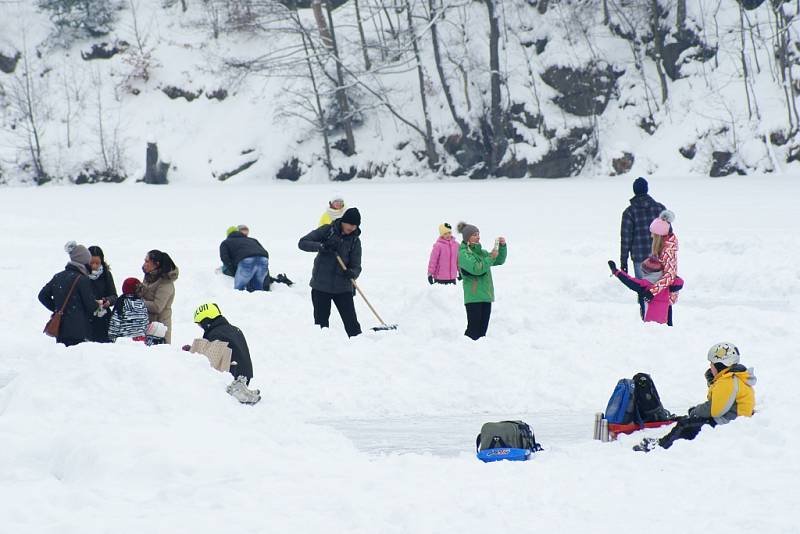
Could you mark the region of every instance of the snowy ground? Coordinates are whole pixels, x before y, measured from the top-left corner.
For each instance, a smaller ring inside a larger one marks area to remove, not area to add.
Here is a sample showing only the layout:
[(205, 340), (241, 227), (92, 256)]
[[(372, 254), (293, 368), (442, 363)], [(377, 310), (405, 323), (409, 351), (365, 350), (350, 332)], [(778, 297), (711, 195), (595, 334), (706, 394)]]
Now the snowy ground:
[[(652, 194), (676, 212), (681, 274), (686, 280), (672, 328), (640, 324), (632, 293), (609, 276), (606, 260), (618, 258), (618, 219), (630, 196), (630, 179), (592, 179), (390, 184), (347, 183), (340, 189), (363, 214), (364, 273), (359, 282), (387, 322), (399, 323), (399, 331), (346, 339), (337, 318), (326, 332), (313, 328), (308, 283), (313, 255), (297, 250), (296, 241), (316, 223), (333, 185), (212, 185), (7, 188), (0, 193), (0, 222), (3, 228), (0, 286), (5, 314), (0, 325), (0, 514), (3, 533), (398, 532), (623, 532), (797, 532), (793, 509), (798, 505), (796, 388), (800, 242), (794, 225), (800, 186), (795, 178), (652, 179)], [(61, 348), (40, 333), (48, 314), (35, 299), (39, 289), (67, 260), (61, 246), (69, 239), (103, 246), (119, 286), (125, 277), (139, 275), (143, 256), (151, 247), (169, 251), (181, 270), (174, 307), (174, 341), (178, 346), (201, 334), (191, 320), (195, 306), (213, 300), (247, 336), (263, 401), (253, 408), (239, 405), (223, 391), (228, 378), (174, 346), (148, 348), (132, 343)], [(721, 339), (736, 343), (758, 376), (756, 417), (702, 433), (700, 439), (644, 456), (629, 449), (641, 435), (606, 444), (590, 440), (594, 412), (602, 410), (617, 379), (643, 370), (652, 374), (667, 408), (677, 412), (705, 398), (706, 348)], [(439, 223), (463, 219), (479, 226), (486, 242), (501, 234), (509, 240), (509, 262), (494, 271), (497, 298), (488, 337), (475, 344), (462, 336), (465, 321), (460, 288), (429, 287), (424, 277), (427, 257)], [(273, 272), (285, 272), (298, 284), (260, 295), (233, 292), (230, 280), (214, 273), (225, 227), (244, 222), (270, 251)], [(474, 458), (474, 437), (483, 421), (523, 417), (547, 450), (528, 463), (483, 464)], [(376, 323), (361, 302), (357, 309), (364, 328)]]

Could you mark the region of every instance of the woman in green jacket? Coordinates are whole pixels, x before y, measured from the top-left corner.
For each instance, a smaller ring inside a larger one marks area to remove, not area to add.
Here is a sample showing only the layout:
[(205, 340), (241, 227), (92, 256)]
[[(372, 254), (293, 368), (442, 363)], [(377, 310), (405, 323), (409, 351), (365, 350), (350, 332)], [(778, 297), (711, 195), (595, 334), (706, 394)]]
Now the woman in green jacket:
[(487, 331), (491, 312), (491, 304), (494, 300), (494, 291), (491, 272), (491, 267), (504, 264), (507, 256), (507, 247), (505, 238), (501, 237), (497, 239), (495, 248), (491, 251), (484, 250), (480, 244), (480, 232), (476, 226), (461, 222), (457, 225), (457, 229), (462, 235), (462, 242), (459, 249), (458, 264), (463, 280), (464, 299), (468, 322), (465, 335), (475, 340), (485, 336)]

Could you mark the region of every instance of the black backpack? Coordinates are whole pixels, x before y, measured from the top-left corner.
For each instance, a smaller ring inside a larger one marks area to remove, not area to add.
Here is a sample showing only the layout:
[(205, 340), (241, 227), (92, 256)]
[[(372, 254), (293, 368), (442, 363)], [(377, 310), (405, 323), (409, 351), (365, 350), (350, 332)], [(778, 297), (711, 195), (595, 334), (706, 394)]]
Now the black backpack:
[(476, 439), (476, 450), (481, 451), (488, 449), (506, 448), (527, 449), (533, 452), (542, 450), (541, 445), (536, 442), (533, 432), (529, 425), (522, 421), (503, 421), (494, 423), (486, 423), (481, 427), (481, 432)]
[(642, 423), (665, 421), (674, 419), (676, 417), (665, 409), (662, 404), (658, 393), (654, 383), (649, 375), (645, 373), (638, 373), (633, 376), (634, 388), (634, 396), (635, 410), (637, 414), (636, 419)]

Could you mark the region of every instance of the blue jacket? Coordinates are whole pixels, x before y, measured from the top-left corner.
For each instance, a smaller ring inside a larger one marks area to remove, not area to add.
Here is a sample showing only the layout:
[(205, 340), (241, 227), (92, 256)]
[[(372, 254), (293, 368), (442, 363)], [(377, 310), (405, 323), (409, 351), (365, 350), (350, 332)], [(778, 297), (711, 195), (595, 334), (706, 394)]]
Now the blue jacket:
[(630, 199), (630, 205), (624, 210), (621, 223), (620, 258), (621, 267), (626, 265), (629, 254), (634, 262), (642, 262), (651, 252), (652, 242), (649, 227), (652, 221), (666, 208), (647, 194), (637, 195)]

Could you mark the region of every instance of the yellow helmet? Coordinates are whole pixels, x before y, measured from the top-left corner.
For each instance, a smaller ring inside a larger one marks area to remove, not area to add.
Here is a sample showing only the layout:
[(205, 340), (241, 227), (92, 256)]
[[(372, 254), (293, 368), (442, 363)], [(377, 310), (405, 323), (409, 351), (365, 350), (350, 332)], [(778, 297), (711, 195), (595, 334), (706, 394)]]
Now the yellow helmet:
[(194, 316), (194, 322), (198, 324), (207, 319), (213, 319), (217, 317), (221, 316), (221, 312), (218, 306), (214, 303), (207, 303), (203, 304), (196, 309)]

